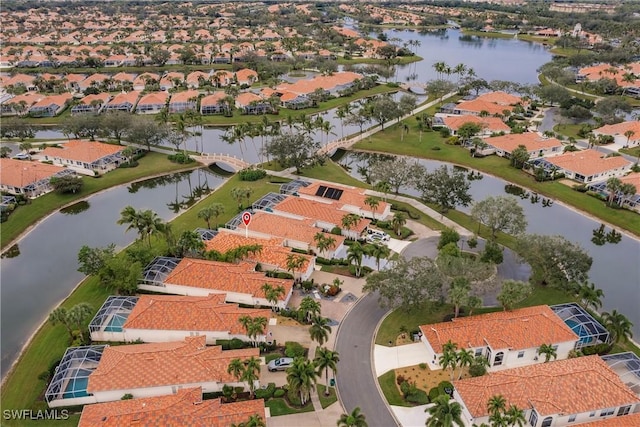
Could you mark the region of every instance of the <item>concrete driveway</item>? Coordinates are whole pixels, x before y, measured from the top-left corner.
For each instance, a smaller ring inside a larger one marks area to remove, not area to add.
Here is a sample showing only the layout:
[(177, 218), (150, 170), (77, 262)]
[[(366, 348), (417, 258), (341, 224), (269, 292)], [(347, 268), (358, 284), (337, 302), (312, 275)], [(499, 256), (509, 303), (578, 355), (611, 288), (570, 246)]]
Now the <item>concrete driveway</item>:
[(429, 362), (427, 350), (425, 344), (420, 342), (398, 346), (388, 347), (380, 345), (375, 345), (373, 357), (374, 359), (376, 376), (380, 376), (390, 370), (395, 369), (400, 367), (411, 366)]

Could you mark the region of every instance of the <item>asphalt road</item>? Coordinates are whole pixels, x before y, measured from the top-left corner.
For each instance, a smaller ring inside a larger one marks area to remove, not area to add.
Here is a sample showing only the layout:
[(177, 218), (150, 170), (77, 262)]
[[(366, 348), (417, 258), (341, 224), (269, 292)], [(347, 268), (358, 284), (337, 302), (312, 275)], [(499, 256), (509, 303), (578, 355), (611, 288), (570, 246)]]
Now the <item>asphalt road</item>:
[(338, 391), (345, 410), (349, 413), (356, 407), (360, 407), (361, 411), (365, 416), (369, 427), (390, 427), (398, 425), (383, 398), (378, 391), (375, 376), (372, 369), (372, 346), (376, 326), (388, 311), (378, 306), (377, 293), (366, 295), (354, 306), (343, 320), (338, 333), (335, 348), (339, 353), (340, 361), (338, 365), (337, 384)]

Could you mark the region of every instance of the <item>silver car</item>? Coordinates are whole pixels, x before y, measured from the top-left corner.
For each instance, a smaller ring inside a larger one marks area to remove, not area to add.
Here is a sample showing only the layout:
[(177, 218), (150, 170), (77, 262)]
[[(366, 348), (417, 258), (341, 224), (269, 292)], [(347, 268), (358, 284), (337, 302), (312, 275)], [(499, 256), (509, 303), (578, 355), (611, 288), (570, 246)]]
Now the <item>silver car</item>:
[(283, 357), (285, 358), (281, 358), (275, 359), (270, 361), (267, 366), (269, 371), (272, 372), (277, 371), (281, 371), (285, 370), (291, 366), (292, 366), (294, 358)]

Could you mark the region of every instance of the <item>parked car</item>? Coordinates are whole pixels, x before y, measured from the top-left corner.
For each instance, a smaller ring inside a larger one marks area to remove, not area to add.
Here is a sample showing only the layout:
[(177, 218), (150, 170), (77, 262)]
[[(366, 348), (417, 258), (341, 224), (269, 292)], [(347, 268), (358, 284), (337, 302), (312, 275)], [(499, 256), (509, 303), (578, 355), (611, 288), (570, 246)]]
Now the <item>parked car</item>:
[(293, 358), (283, 357), (285, 358), (281, 358), (275, 359), (270, 361), (267, 366), (269, 371), (272, 372), (277, 371), (281, 371), (285, 370), (291, 366), (292, 366), (293, 362)]
[(388, 241), (390, 239), (386, 239), (382, 236), (377, 234), (371, 234), (366, 237), (366, 242), (369, 243), (383, 243)]
[(19, 153), (12, 157), (13, 159), (22, 160), (28, 160), (30, 159), (30, 155), (27, 153)]
[(389, 241), (390, 239), (390, 235), (382, 231), (368, 228), (367, 231), (368, 235), (367, 236), (367, 241), (374, 240), (377, 242), (384, 241)]

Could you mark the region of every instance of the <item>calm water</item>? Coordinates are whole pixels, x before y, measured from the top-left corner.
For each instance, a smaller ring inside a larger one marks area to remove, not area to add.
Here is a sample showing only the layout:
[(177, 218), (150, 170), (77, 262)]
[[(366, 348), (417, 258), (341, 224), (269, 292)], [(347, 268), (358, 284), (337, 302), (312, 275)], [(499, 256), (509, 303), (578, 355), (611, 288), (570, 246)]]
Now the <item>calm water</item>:
[(19, 242), (19, 256), (2, 259), (1, 279), (2, 291), (0, 300), (2, 332), (1, 341), (2, 356), (1, 367), (3, 377), (26, 341), (53, 308), (66, 297), (82, 278), (83, 274), (77, 271), (77, 254), (82, 245), (94, 247), (115, 243), (120, 249), (132, 242), (137, 235), (132, 231), (125, 234), (125, 226), (116, 225), (120, 211), (129, 204), (137, 209), (151, 209), (164, 219), (172, 218), (176, 212), (171, 205), (177, 199), (180, 204), (189, 202), (189, 194), (198, 186), (216, 189), (224, 179), (205, 170), (198, 170), (168, 176), (131, 185), (118, 187), (92, 197), (88, 199), (88, 207), (82, 203), (79, 208), (65, 214), (58, 212), (49, 217)]
[[(558, 203), (554, 203), (549, 207), (544, 207), (540, 196), (540, 201), (532, 204), (531, 199), (520, 199), (520, 203), (526, 214), (528, 222), (527, 233), (561, 235), (584, 248), (594, 260), (590, 273), (591, 281), (604, 291), (603, 310), (608, 311), (615, 309), (625, 314), (634, 325), (634, 336), (640, 337), (640, 264), (640, 241), (624, 236), (620, 243), (597, 246), (591, 242), (592, 231), (600, 226), (600, 222), (593, 220)], [(471, 182), (471, 193), (475, 201), (483, 200), (487, 196), (505, 194), (506, 181), (485, 174), (482, 179)], [(359, 179), (363, 178), (357, 171), (359, 166), (367, 164), (363, 154), (354, 155), (350, 153), (339, 162), (349, 166), (351, 175)], [(430, 160), (418, 159), (429, 170), (433, 170), (445, 163)], [(416, 190), (404, 187), (401, 191), (414, 196), (420, 196)], [(458, 208), (468, 214), (471, 208)]]

